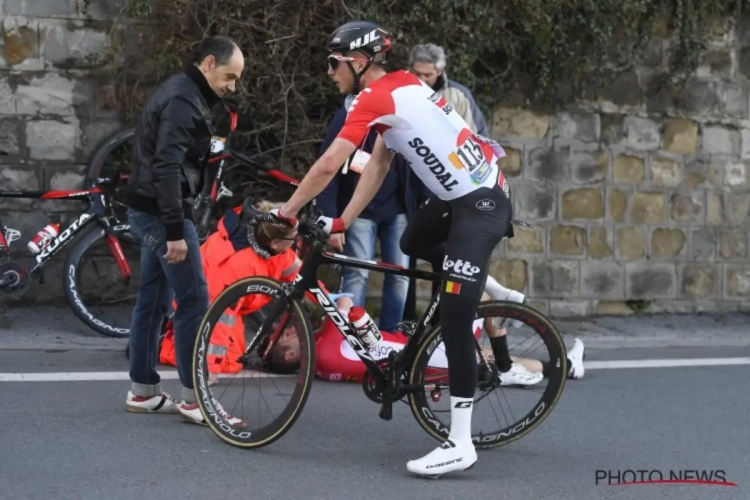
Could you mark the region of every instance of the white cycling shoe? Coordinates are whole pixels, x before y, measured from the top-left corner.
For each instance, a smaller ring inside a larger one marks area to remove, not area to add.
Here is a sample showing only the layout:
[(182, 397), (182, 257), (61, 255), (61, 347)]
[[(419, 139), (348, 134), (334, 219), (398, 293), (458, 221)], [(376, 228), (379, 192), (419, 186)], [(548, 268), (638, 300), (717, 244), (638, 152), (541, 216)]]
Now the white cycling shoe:
[(448, 439), (440, 446), (420, 459), (409, 461), (406, 466), (407, 470), (412, 473), (431, 478), (436, 479), (446, 473), (457, 471), (463, 471), (471, 468), (477, 460), (477, 454), (473, 443), (469, 442), (458, 442)]
[(583, 342), (577, 338), (574, 341), (573, 347), (567, 352), (567, 357), (570, 363), (568, 371), (568, 378), (573, 379), (581, 379), (584, 375), (585, 372), (583, 362), (585, 358), (585, 348)]
[(532, 372), (522, 365), (518, 363), (513, 363), (510, 370), (506, 372), (501, 372), (499, 376), (502, 386), (511, 385), (515, 385), (528, 386), (536, 384), (543, 379), (543, 372)]

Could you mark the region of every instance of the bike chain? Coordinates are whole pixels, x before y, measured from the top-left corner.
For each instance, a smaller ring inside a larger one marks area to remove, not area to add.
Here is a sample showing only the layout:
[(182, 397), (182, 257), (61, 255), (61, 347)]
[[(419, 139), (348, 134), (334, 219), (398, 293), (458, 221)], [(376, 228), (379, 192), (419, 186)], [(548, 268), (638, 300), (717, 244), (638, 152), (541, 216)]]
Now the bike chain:
[[(366, 371), (363, 379), (362, 386), (363, 391), (368, 399), (378, 404), (382, 404), (382, 400), (383, 390), (377, 386), (377, 382), (370, 372)], [(406, 335), (411, 337), (415, 333), (417, 326), (417, 322), (407, 321), (398, 322), (396, 329)], [(390, 370), (390, 361), (384, 360), (379, 363), (380, 366), (387, 374)], [(406, 403), (406, 401), (402, 398), (396, 401)]]

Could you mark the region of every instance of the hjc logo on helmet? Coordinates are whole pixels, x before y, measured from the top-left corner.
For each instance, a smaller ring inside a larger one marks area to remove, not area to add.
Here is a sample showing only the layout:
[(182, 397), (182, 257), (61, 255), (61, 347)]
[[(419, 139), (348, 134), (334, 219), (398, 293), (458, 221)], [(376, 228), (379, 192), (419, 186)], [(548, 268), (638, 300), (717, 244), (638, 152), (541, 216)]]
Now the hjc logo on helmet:
[[(380, 36), (377, 29), (368, 33), (363, 36), (358, 38), (351, 42), (349, 46), (350, 50), (354, 50), (358, 48), (368, 44), (380, 38)], [(376, 49), (379, 50), (379, 47)]]

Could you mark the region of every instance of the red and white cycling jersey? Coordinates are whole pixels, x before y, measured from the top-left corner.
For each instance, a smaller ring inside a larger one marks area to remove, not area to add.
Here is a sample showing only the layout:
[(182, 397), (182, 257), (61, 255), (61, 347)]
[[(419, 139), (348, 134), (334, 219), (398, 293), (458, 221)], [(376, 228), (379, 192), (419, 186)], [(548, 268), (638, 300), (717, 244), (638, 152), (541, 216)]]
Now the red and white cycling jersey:
[(388, 149), (401, 154), (410, 164), (415, 173), (432, 193), (446, 201), (458, 198), (481, 187), (493, 187), (496, 183), (507, 192), (505, 179), (497, 164), (497, 160), (505, 156), (503, 149), (493, 141), (473, 133), (461, 116), (437, 93), (408, 71), (400, 70), (385, 75), (360, 92), (351, 104), (346, 121), (338, 136), (360, 146), (372, 126), (381, 134)]
[[(331, 381), (361, 382), (366, 371), (366, 367), (332, 321), (327, 316), (315, 336), (315, 373), (318, 378)], [(409, 337), (399, 332), (394, 333), (382, 332), (383, 339), (379, 346), (369, 351), (374, 360), (386, 359), (390, 352), (402, 350)], [(435, 349), (429, 363), (429, 368), (444, 369), (448, 367), (443, 344)], [(479, 319), (474, 322), (474, 333), (477, 339), (481, 336), (483, 319)]]

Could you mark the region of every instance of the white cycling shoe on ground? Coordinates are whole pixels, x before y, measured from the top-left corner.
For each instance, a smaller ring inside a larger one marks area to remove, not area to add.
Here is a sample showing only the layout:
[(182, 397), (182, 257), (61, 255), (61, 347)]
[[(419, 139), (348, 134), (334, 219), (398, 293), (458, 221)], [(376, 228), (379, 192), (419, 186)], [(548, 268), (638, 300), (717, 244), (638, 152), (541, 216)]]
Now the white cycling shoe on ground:
[(517, 385), (528, 386), (536, 384), (543, 379), (543, 372), (533, 372), (529, 370), (524, 366), (519, 363), (513, 363), (510, 370), (506, 372), (501, 372), (499, 376), (502, 385)]
[(477, 460), (477, 454), (474, 446), (472, 442), (458, 442), (448, 439), (440, 446), (420, 459), (412, 460), (407, 463), (406, 467), (409, 472), (434, 479), (438, 478), (445, 473), (467, 470), (473, 466)]
[(585, 372), (583, 362), (585, 355), (585, 348), (583, 342), (577, 338), (574, 341), (573, 347), (567, 352), (567, 357), (569, 361), (568, 378), (575, 379), (579, 379), (583, 377)]

